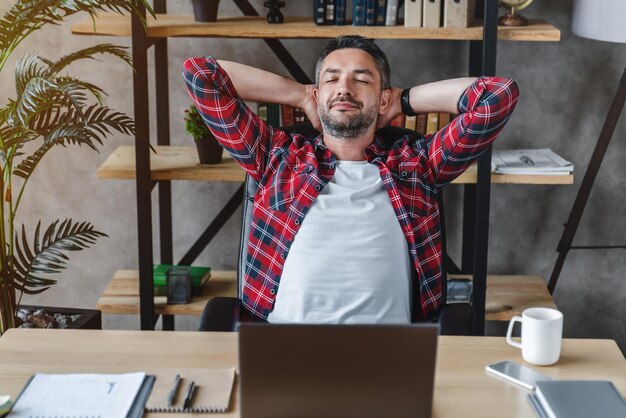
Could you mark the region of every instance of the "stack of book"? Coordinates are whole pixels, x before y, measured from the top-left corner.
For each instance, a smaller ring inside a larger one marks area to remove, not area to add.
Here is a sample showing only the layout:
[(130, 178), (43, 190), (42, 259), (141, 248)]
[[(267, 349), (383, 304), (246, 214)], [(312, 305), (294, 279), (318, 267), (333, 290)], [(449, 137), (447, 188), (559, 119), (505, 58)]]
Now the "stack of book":
[(431, 112), (429, 113), (419, 113), (415, 116), (406, 116), (402, 113), (392, 120), (390, 124), (393, 126), (403, 127), (417, 132), (423, 135), (432, 134), (443, 128), (458, 115), (445, 112)]
[(258, 116), (272, 126), (277, 128), (283, 126), (290, 126), (306, 122), (306, 115), (302, 109), (286, 105), (271, 103), (258, 103), (257, 112)]
[(567, 175), (573, 172), (573, 164), (555, 153), (550, 149), (519, 149), (517, 150), (494, 150), (492, 156), (492, 172), (500, 174), (548, 175)]
[[(350, 7), (352, 17), (351, 24), (355, 26), (387, 26), (402, 25), (398, 15), (403, 2), (398, 0), (352, 0), (351, 7), (346, 0), (314, 0), (314, 21), (316, 25), (344, 25), (351, 22), (346, 19), (346, 12)], [(474, 21), (475, 5), (475, 0), (404, 0), (404, 25), (412, 27), (470, 27)]]

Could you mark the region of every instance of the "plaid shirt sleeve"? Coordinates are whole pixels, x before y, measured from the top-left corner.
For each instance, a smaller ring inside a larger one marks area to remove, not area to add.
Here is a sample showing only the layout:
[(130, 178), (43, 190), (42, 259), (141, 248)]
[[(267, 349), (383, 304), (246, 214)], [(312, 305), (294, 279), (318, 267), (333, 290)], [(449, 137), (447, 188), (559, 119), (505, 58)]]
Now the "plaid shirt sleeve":
[(433, 184), (440, 187), (449, 183), (462, 173), (497, 137), (508, 120), (518, 101), (519, 90), (515, 81), (497, 77), (480, 77), (462, 94), (458, 106), (461, 113), (449, 124), (439, 131), (426, 138), (428, 145), (429, 176)]
[(270, 149), (280, 131), (276, 131), (249, 109), (243, 101), (237, 98), (237, 93), (228, 75), (213, 56), (204, 58), (189, 58), (184, 62), (182, 74), (189, 93), (200, 114), (210, 130), (225, 149), (255, 180), (259, 181), (264, 172)]

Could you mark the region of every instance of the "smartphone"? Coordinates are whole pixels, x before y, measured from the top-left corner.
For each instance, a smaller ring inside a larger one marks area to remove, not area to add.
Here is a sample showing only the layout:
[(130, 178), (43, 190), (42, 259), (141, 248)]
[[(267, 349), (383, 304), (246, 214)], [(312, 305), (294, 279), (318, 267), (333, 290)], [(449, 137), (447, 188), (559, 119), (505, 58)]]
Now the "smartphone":
[(525, 388), (532, 391), (535, 389), (535, 382), (539, 381), (552, 380), (552, 378), (526, 366), (520, 364), (512, 361), (503, 361), (498, 363), (488, 365), (485, 367), (486, 371), (508, 380)]

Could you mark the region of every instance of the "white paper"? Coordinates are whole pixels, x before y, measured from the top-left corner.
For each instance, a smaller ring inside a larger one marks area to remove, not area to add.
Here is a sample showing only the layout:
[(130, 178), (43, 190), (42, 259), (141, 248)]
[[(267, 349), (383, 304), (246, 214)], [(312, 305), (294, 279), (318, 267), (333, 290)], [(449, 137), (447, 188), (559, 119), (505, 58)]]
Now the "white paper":
[(126, 418), (136, 396), (145, 378), (145, 373), (113, 374), (63, 374), (59, 375), (39, 373), (35, 375), (28, 386), (20, 396), (8, 418), (29, 418), (35, 416), (39, 418), (54, 417), (87, 417), (110, 418)]
[(492, 156), (492, 169), (495, 173), (508, 174), (530, 174), (553, 175), (569, 174), (573, 171), (573, 167), (572, 163), (564, 159), (555, 153), (550, 149), (519, 149), (517, 150), (494, 150)]

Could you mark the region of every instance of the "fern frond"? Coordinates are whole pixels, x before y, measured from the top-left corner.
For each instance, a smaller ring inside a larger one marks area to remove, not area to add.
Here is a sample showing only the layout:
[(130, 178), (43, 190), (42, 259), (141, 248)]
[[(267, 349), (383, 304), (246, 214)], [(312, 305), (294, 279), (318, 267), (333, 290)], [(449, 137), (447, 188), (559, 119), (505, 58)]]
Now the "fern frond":
[(91, 246), (98, 238), (108, 236), (97, 230), (88, 222), (76, 223), (71, 219), (67, 219), (59, 224), (58, 220), (49, 225), (40, 240), (40, 232), (41, 222), (38, 222), (35, 232), (32, 249), (29, 243), (24, 225), (22, 225), (21, 240), (16, 232), (15, 243), (15, 254), (13, 260), (15, 271), (14, 282), (16, 289), (28, 294), (42, 293), (57, 281), (43, 276), (62, 272), (66, 267), (66, 263), (69, 259), (64, 253), (70, 251), (80, 251)]
[(129, 48), (121, 46), (107, 43), (108, 44), (101, 44), (89, 47), (69, 54), (61, 58), (57, 62), (45, 61), (49, 65), (50, 75), (56, 75), (68, 66), (78, 60), (85, 59), (96, 59), (93, 55), (102, 54), (109, 54), (117, 57), (121, 59), (131, 66), (132, 66), (132, 58), (127, 51)]

